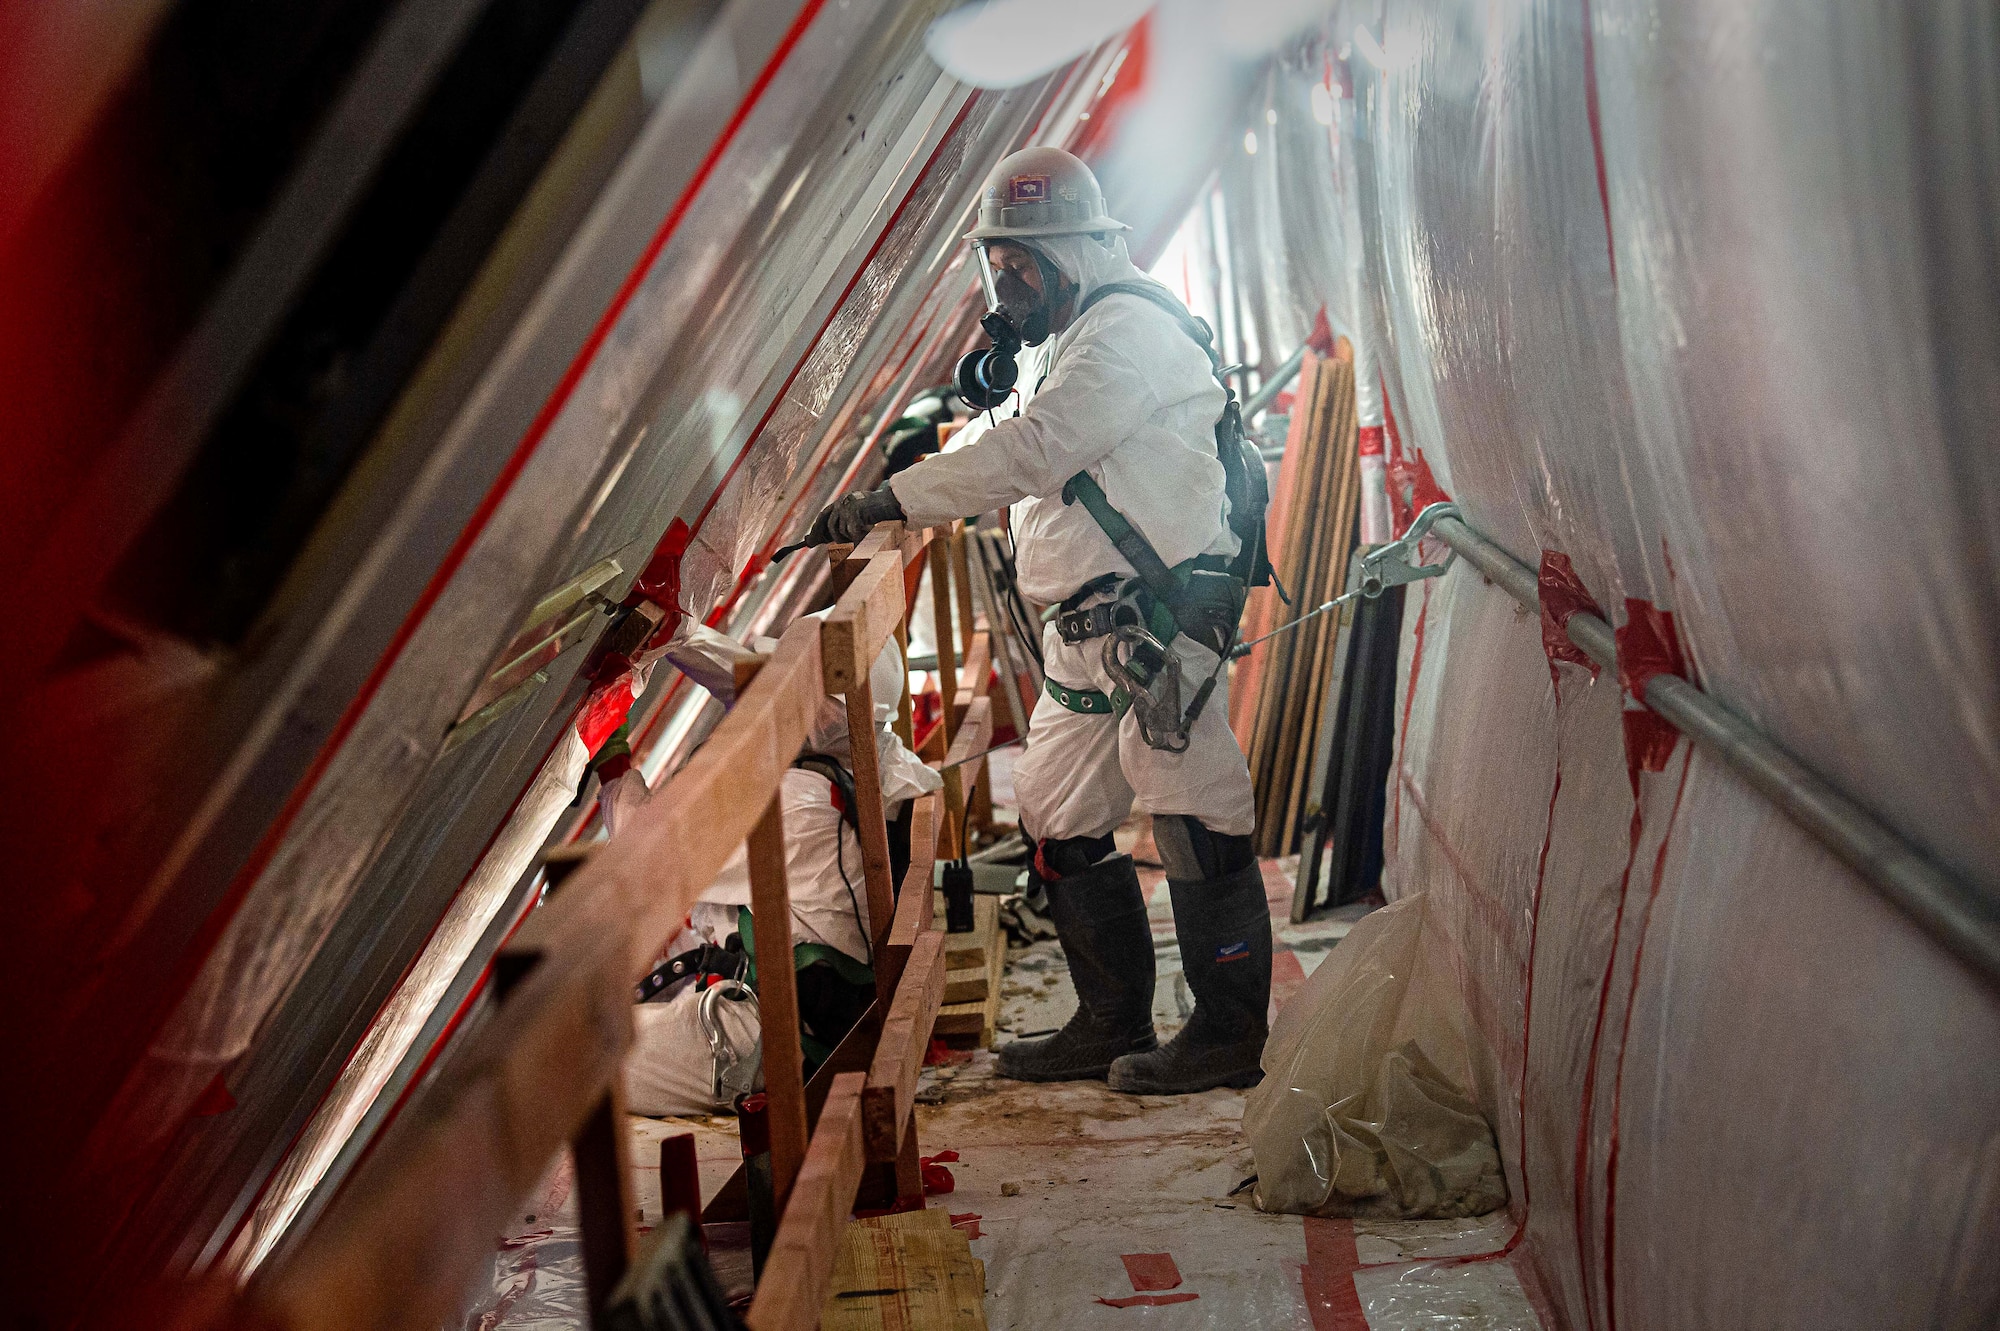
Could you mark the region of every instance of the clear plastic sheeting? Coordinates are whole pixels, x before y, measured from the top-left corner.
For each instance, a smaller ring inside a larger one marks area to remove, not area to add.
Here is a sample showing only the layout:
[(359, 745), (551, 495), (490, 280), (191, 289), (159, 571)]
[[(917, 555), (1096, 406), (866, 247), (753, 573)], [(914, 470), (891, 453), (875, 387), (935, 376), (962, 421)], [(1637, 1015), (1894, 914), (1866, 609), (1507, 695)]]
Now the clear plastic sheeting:
[(1466, 1042), (1456, 1025), (1459, 1008), (1455, 991), (1426, 956), (1426, 894), (1415, 894), (1361, 920), (1281, 1011), (1264, 1054), (1265, 1079), (1246, 1099), (1243, 1127), (1257, 1162), (1256, 1202), (1265, 1210), (1336, 1216), (1447, 1218), (1486, 1214), (1505, 1205), (1506, 1189), (1492, 1130), (1467, 1092), (1471, 1081)]
[[(1420, 460), (1475, 527), (1530, 567), (1568, 564), (1637, 667), (1635, 631), (1650, 622), (1687, 676), (1978, 891), (2000, 894), (2000, 456), (2000, 329), (1991, 163), (2000, 159), (2000, 28), (1990, 5), (1828, 6), (1761, 0), (1371, 3), (1344, 5), (1320, 35), (1359, 224), (1357, 331), (1385, 387), (1391, 477)], [(1578, 1328), (1986, 1326), (2000, 1324), (2000, 996), (1758, 794), (1629, 699), (1626, 680), (1544, 652), (1564, 637), (1461, 563), (1443, 580), (1408, 587), (1387, 826), (1387, 894), (1428, 897), (1465, 1016), (1474, 1097), (1495, 1127), (1523, 1237), (1505, 1264), (1548, 1297), (1547, 1321)]]

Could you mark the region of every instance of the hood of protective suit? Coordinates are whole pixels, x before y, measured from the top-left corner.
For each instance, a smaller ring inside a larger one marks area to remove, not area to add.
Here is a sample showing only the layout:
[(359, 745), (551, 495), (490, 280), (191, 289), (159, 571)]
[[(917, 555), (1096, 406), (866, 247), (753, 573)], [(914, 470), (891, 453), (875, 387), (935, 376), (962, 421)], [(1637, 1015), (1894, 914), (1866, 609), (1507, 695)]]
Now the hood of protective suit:
[[(904, 688), (901, 656), (895, 639), (887, 639), (870, 672), (878, 763), (883, 800), (890, 805), (940, 789), (943, 779), (904, 745), (892, 728), (898, 712), (898, 701)], [(851, 767), (851, 745), (844, 695), (831, 695), (822, 701), (809, 729), (804, 749), (836, 758)], [(767, 638), (755, 640), (755, 647), (763, 653), (772, 650), (777, 642)], [(831, 608), (806, 616), (824, 621)]]
[(1114, 233), (1102, 239), (1091, 235), (1076, 235), (1037, 237), (1019, 242), (1038, 249), (1079, 289), (1078, 304), (1098, 287), (1117, 282), (1153, 282), (1131, 262), (1124, 236)]

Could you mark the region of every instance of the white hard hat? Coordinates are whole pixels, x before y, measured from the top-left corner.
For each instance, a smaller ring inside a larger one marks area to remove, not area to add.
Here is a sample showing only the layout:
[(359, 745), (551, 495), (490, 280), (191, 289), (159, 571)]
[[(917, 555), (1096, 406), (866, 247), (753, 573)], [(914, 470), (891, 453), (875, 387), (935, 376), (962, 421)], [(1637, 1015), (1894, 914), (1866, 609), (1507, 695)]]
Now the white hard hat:
[(1071, 153), (1055, 147), (1029, 147), (1005, 157), (988, 176), (983, 189), (978, 214), (978, 225), (964, 238), (973, 242), (1131, 230), (1127, 225), (1108, 216), (1100, 185), (1088, 165)]

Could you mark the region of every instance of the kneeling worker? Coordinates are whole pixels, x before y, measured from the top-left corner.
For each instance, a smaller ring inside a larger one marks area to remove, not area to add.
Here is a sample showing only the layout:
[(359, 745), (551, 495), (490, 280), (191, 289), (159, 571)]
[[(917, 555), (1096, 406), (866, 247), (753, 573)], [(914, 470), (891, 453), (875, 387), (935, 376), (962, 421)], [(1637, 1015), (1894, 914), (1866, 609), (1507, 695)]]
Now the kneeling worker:
[[(874, 492), (845, 495), (820, 515), (808, 540), (855, 540), (883, 519), (930, 525), (1011, 505), (1020, 584), (1027, 596), (1061, 610), (1044, 632), (1047, 684), (1013, 775), (1021, 812), (1080, 1004), (1056, 1035), (1002, 1047), (1000, 1074), (1033, 1082), (1107, 1078), (1114, 1090), (1171, 1094), (1256, 1083), (1267, 1026), (1272, 937), (1262, 878), (1249, 842), (1256, 815), (1248, 767), (1229, 727), (1224, 661), (1261, 546), (1261, 511), (1230, 511), (1226, 485), (1241, 482), (1240, 421), (1218, 374), (1206, 327), (1133, 265), (1089, 167), (1063, 150), (1033, 147), (1004, 159), (987, 180), (972, 241), (991, 309), (1026, 346), (1042, 346), (1039, 382), (1023, 407), (962, 448), (922, 460)], [(1136, 804), (1150, 814), (1170, 889), (1183, 966), (1197, 1006), (1183, 1030), (1161, 1047), (1153, 1030), (1154, 954), (1144, 898), (1130, 856), (1114, 853), (1113, 832)], [(1236, 457), (1226, 460), (1223, 424), (1234, 430)]]
[[(628, 1061), (628, 1100), (635, 1112), (654, 1114), (726, 1112), (733, 1095), (761, 1086), (760, 1029), (750, 1005), (715, 1001), (748, 994), (741, 986), (772, 960), (758, 950), (746, 855), (741, 847), (696, 904), (665, 959), (643, 983), (634, 1053)], [(852, 743), (842, 697), (824, 698), (808, 732), (805, 749), (779, 786), (801, 1031), (808, 1075), (832, 1050), (874, 998), (871, 937), (852, 771)], [(904, 686), (899, 646), (891, 639), (873, 664), (870, 680), (875, 699), (875, 742), (883, 805), (893, 823), (909, 800), (940, 788), (943, 780), (904, 745), (891, 727)], [(666, 659), (725, 702), (733, 698), (732, 664), (750, 652), (714, 630), (700, 629), (666, 650)]]

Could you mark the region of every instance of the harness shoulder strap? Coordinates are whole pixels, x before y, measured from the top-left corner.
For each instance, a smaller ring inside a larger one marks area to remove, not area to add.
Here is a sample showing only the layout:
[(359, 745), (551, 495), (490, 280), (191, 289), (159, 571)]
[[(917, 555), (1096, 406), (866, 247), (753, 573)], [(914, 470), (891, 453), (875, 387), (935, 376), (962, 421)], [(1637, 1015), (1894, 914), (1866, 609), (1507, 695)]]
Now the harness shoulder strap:
[(1065, 503), (1080, 502), (1117, 549), (1125, 557), (1146, 587), (1163, 603), (1171, 606), (1178, 599), (1181, 583), (1143, 536), (1108, 500), (1099, 484), (1086, 472), (1079, 472), (1065, 484), (1062, 494)]
[(1083, 301), (1078, 312), (1079, 317), (1105, 297), (1122, 294), (1143, 298), (1170, 314), (1193, 341), (1197, 343), (1211, 362), (1212, 369), (1220, 370), (1220, 357), (1213, 344), (1213, 335), (1206, 322), (1194, 315), (1172, 294), (1156, 284), (1133, 282), (1114, 282), (1095, 288)]
[(846, 766), (830, 755), (807, 752), (799, 755), (791, 765), (797, 768), (813, 772), (825, 778), (833, 785), (840, 800), (841, 819), (859, 835), (857, 795), (854, 777)]

